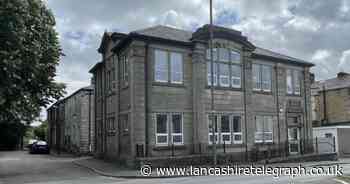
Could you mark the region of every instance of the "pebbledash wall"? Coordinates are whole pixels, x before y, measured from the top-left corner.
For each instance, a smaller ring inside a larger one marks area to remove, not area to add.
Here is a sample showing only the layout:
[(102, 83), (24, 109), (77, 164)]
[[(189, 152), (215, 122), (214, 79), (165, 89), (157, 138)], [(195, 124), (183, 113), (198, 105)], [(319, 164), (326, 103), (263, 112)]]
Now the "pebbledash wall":
[[(102, 56), (102, 61), (97, 63), (90, 71), (94, 76), (95, 84), (96, 155), (110, 159), (126, 161), (132, 161), (138, 156), (153, 157), (162, 157), (170, 155), (171, 149), (175, 149), (175, 155), (187, 155), (211, 152), (213, 137), (211, 131), (216, 126), (217, 145), (225, 143), (228, 152), (242, 152), (251, 150), (257, 147), (261, 150), (266, 149), (270, 145), (277, 145), (288, 144), (288, 133), (293, 137), (303, 140), (312, 139), (312, 133), (310, 103), (310, 75), (309, 70), (314, 64), (297, 59), (254, 46), (238, 31), (221, 27), (214, 26), (214, 36), (213, 45), (218, 54), (214, 57), (215, 63), (214, 111), (211, 110), (211, 98), (210, 67), (208, 54), (209, 26), (205, 25), (194, 32), (190, 32), (163, 26), (157, 26), (124, 34), (120, 33), (105, 33), (98, 51)], [(307, 142), (292, 146), (290, 152), (299, 153), (312, 145)], [(209, 121), (209, 114), (214, 114), (215, 121)]]
[(87, 154), (94, 150), (94, 129), (94, 95), (92, 86), (88, 86), (80, 89), (75, 92), (69, 96), (59, 101), (54, 104), (47, 110), (48, 114), (48, 121), (49, 125), (48, 132), (49, 143), (51, 147), (57, 151), (64, 151), (73, 153), (78, 155)]

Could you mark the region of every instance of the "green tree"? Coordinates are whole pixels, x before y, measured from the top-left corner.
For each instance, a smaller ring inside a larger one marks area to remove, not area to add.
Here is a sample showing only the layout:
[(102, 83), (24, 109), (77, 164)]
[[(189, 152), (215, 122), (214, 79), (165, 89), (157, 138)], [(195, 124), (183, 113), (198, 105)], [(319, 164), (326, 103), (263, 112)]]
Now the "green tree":
[(34, 128), (34, 136), (38, 138), (40, 140), (46, 140), (47, 134), (47, 129), (48, 125), (47, 121), (43, 121), (40, 126)]
[(0, 0), (0, 96), (0, 123), (9, 122), (14, 122), (29, 123), (39, 116), (41, 106), (45, 107), (53, 101), (63, 96), (65, 86), (54, 81), (57, 66), (60, 58), (61, 52), (58, 39), (58, 35), (54, 28), (55, 24), (55, 18), (51, 12), (41, 0)]

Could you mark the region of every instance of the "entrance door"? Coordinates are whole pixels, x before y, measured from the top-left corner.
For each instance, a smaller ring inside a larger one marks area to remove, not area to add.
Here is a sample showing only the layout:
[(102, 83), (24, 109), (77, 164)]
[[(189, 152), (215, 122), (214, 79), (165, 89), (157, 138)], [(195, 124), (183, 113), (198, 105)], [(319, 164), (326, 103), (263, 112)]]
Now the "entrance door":
[(294, 128), (288, 128), (288, 134), (289, 150), (290, 154), (296, 154), (300, 152), (300, 129), (296, 127), (292, 127)]

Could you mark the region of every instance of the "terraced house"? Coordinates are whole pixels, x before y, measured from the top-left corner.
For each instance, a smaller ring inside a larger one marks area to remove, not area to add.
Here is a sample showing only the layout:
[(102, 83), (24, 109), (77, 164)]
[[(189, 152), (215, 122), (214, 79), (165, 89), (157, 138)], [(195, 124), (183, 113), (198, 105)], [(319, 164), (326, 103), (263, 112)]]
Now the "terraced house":
[(211, 153), (214, 141), (219, 153), (224, 149), (228, 153), (244, 152), (248, 153), (252, 150), (262, 150), (274, 147), (286, 147), (291, 155), (301, 153), (311, 146), (307, 140), (312, 139), (312, 129), (310, 105), (310, 77), (309, 70), (314, 64), (257, 47), (238, 31), (222, 27), (214, 26), (213, 53), (214, 57), (213, 106), (212, 112), (210, 53), (208, 48), (209, 34), (209, 26), (205, 25), (194, 32), (187, 31), (164, 26), (156, 26), (127, 33), (105, 33), (98, 51), (102, 54), (102, 59), (89, 71), (94, 74), (96, 99), (96, 154), (112, 159), (132, 161), (139, 157), (154, 158), (202, 154)]

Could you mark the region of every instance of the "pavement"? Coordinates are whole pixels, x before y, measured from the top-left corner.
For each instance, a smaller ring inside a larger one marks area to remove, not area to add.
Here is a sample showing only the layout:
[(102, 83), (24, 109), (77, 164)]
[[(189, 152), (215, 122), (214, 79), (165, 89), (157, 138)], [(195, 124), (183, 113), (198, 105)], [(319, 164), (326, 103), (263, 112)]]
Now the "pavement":
[[(71, 184), (91, 184), (96, 183), (100, 184), (122, 183), (120, 184), (139, 183), (150, 183), (148, 184), (161, 183), (171, 184), (176, 183), (195, 184), (199, 183), (204, 184), (221, 183), (225, 184), (238, 183), (250, 184), (261, 183), (271, 184), (272, 183), (281, 183), (279, 184), (291, 183), (295, 184), (299, 183), (330, 184), (343, 183), (343, 178), (332, 176), (296, 176), (298, 177), (282, 176), (276, 178), (269, 176), (199, 176), (178, 177), (166, 178), (142, 177), (139, 171), (126, 168), (114, 163), (106, 162), (89, 157), (75, 157), (68, 155), (61, 156), (49, 155), (31, 155), (26, 152), (20, 151), (14, 151), (12, 152), (0, 152), (0, 184)], [(327, 167), (335, 164), (339, 164), (343, 167), (344, 175), (350, 175), (350, 159), (342, 159), (334, 162), (313, 162), (301, 163), (305, 167), (311, 167), (318, 166)], [(293, 166), (298, 165), (298, 163), (293, 163), (285, 166)], [(273, 166), (283, 166), (279, 164)]]

